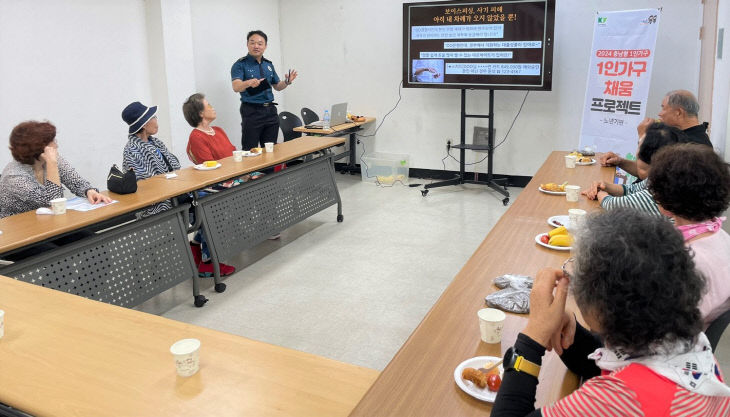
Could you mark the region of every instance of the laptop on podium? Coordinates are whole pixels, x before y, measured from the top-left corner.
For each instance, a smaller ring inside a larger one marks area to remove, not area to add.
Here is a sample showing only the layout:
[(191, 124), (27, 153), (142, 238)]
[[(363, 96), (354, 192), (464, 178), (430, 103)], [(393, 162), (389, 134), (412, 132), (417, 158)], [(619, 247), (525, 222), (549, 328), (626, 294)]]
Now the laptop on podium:
[[(347, 115), (347, 103), (339, 103), (332, 106), (330, 113), (330, 126), (335, 126), (346, 123), (348, 122)], [(324, 121), (323, 120), (319, 120), (305, 126), (305, 128), (316, 129), (322, 129)]]

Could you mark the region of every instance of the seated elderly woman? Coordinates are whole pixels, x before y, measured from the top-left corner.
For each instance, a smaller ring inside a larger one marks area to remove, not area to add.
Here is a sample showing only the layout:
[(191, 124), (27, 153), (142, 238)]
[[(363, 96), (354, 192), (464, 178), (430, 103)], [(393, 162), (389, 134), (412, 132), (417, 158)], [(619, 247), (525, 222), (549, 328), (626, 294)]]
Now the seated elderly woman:
[[(157, 106), (148, 107), (139, 102), (133, 102), (122, 111), (122, 118), (129, 126), (128, 141), (123, 153), (123, 165), (126, 170), (133, 169), (135, 173), (137, 180), (146, 178), (180, 169), (180, 163), (176, 156), (167, 149), (163, 142), (154, 136), (158, 131), (158, 126), (156, 114)], [(201, 246), (204, 241), (203, 235), (199, 233), (195, 236), (199, 239), (191, 244), (191, 248), (200, 276), (209, 277), (213, 275), (213, 266), (209, 259), (203, 260)], [(171, 208), (171, 202), (165, 201), (143, 211), (142, 216), (148, 216)], [(220, 263), (220, 276), (226, 276), (235, 272), (235, 267)]]
[[(701, 274), (697, 272), (688, 249), (674, 226), (663, 218), (624, 208), (589, 216), (584, 227), (576, 233), (574, 257), (565, 262), (563, 270), (543, 269), (536, 276), (531, 295), (531, 309), (527, 325), (505, 356), (505, 373), (491, 416), (552, 416), (619, 415), (625, 416), (674, 415), (688, 407), (692, 416), (718, 415), (716, 411), (730, 409), (730, 388), (724, 384), (707, 338), (702, 331), (702, 320), (698, 306), (705, 282)], [(539, 370), (545, 350), (553, 347), (571, 371), (588, 380), (577, 390), (555, 403), (538, 410), (534, 409)], [(570, 287), (584, 321), (598, 337), (580, 325), (574, 316), (564, 310)]]
[[(129, 125), (128, 134), (128, 140), (123, 151), (123, 166), (125, 170), (133, 170), (137, 180), (145, 179), (153, 176), (178, 170), (181, 166), (176, 156), (169, 151), (161, 140), (154, 136), (158, 131), (158, 123), (156, 114), (157, 106), (148, 107), (139, 102), (134, 102), (125, 107), (122, 113), (122, 119)], [(157, 204), (139, 214), (144, 217), (170, 209), (173, 205), (168, 200)]]
[(687, 142), (688, 138), (683, 132), (676, 128), (660, 123), (655, 123), (648, 127), (644, 136), (639, 142), (637, 153), (637, 164), (638, 176), (641, 181), (630, 185), (623, 185), (601, 182), (595, 182), (586, 190), (581, 193), (589, 198), (599, 200), (601, 207), (607, 210), (623, 207), (630, 207), (644, 211), (657, 216), (661, 215), (656, 204), (647, 189), (648, 182), (647, 178), (649, 173), (652, 156), (662, 147), (677, 143)]
[(190, 96), (183, 105), (183, 113), (186, 121), (194, 128), (190, 134), (187, 149), (187, 153), (190, 160), (195, 164), (200, 164), (206, 161), (217, 160), (232, 156), (235, 147), (230, 141), (224, 130), (219, 127), (210, 125), (212, 121), (216, 119), (216, 112), (212, 105), (208, 102), (204, 95), (199, 92)]
[(693, 250), (696, 267), (707, 279), (707, 291), (703, 297), (700, 306), (705, 328), (715, 319), (730, 308), (730, 235), (720, 228), (725, 219), (719, 217), (730, 205), (730, 170), (727, 163), (715, 153), (712, 147), (691, 143), (670, 146), (663, 149), (654, 156), (651, 171), (649, 175), (649, 189), (663, 215), (674, 219), (675, 225), (682, 233), (686, 244)]
[(0, 218), (50, 206), (50, 200), (63, 197), (65, 185), (72, 193), (88, 199), (91, 204), (112, 202), (110, 198), (100, 193), (86, 180), (62, 157), (58, 153), (56, 140), (56, 127), (48, 122), (27, 121), (15, 126), (10, 135), (10, 150), (14, 159), (4, 169), (0, 178)]
[[(186, 100), (182, 107), (185, 120), (194, 128), (190, 134), (187, 147), (188, 158), (195, 164), (200, 164), (206, 161), (218, 160), (232, 156), (235, 146), (230, 141), (224, 130), (217, 126), (210, 126), (217, 116), (215, 110), (202, 93), (195, 93)], [(214, 190), (223, 189), (249, 180), (258, 178), (264, 174), (260, 172), (254, 172), (241, 178), (214, 186)]]

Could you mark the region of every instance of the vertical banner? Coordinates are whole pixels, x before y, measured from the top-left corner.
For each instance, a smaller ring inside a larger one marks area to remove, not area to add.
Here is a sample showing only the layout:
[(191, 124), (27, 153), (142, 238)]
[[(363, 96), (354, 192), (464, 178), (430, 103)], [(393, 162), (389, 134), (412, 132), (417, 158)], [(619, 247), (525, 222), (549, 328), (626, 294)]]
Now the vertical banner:
[(659, 12), (656, 8), (639, 10), (598, 13), (595, 23), (589, 72), (586, 90), (580, 139), (581, 148), (591, 146), (602, 152), (611, 151), (629, 159), (634, 159), (638, 137), (636, 127), (644, 118), (650, 84), (659, 18)]

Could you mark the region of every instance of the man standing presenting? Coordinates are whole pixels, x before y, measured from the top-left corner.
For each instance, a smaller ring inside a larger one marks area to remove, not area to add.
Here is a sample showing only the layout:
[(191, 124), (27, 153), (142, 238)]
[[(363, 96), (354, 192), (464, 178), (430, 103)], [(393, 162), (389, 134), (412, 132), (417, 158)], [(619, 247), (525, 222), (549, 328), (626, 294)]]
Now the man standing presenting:
[[(639, 140), (643, 137), (648, 126), (658, 121), (677, 128), (683, 131), (688, 137), (689, 141), (711, 146), (712, 145), (706, 132), (708, 124), (699, 122), (698, 116), (699, 108), (699, 103), (692, 93), (686, 90), (677, 90), (668, 92), (661, 104), (661, 110), (658, 114), (659, 119), (646, 118), (638, 125), (637, 129)], [(627, 160), (612, 152), (607, 152), (600, 159), (600, 163), (605, 166), (618, 166), (625, 171), (632, 175), (637, 176), (636, 161), (631, 160)]]
[(272, 88), (282, 92), (297, 76), (296, 70), (290, 70), (283, 81), (278, 76), (271, 61), (263, 57), (264, 52), (267, 46), (267, 35), (258, 29), (248, 33), (247, 38), (248, 54), (234, 63), (231, 69), (232, 87), (235, 92), (240, 93), (241, 99), (240, 113), (242, 118), (242, 150), (248, 150), (254, 147), (262, 147), (265, 142), (276, 142), (278, 135), (279, 123)]

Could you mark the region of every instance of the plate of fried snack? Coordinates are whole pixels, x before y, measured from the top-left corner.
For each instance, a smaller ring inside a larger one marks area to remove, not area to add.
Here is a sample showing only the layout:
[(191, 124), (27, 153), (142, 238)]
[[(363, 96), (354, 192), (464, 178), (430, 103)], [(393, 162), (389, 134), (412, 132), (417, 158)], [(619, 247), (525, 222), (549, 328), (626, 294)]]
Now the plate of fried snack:
[(483, 401), (492, 402), (496, 399), (496, 395), (502, 382), (503, 368), (501, 364), (502, 358), (490, 356), (479, 356), (464, 361), (455, 368), (454, 377), (457, 386), (466, 393), (473, 397)]
[(565, 226), (560, 226), (547, 233), (542, 233), (535, 236), (535, 242), (540, 245), (555, 250), (564, 251), (568, 251), (572, 249), (572, 238)]
[(567, 181), (561, 184), (553, 183), (540, 184), (539, 191), (547, 194), (556, 195), (566, 195), (565, 187), (568, 183)]
[(347, 115), (347, 119), (351, 120), (353, 122), (364, 122), (367, 120), (365, 116), (363, 116), (352, 114), (348, 112)]
[(592, 158), (584, 156), (583, 156), (576, 158), (576, 165), (582, 166), (591, 165), (596, 163), (596, 160)]
[(567, 155), (576, 157), (576, 165), (583, 166), (595, 164), (596, 160), (590, 157), (596, 154), (593, 152), (583, 154), (585, 153), (574, 151)]
[(206, 161), (201, 164), (194, 165), (193, 168), (199, 170), (213, 170), (218, 168), (222, 165), (219, 162), (215, 161)]

